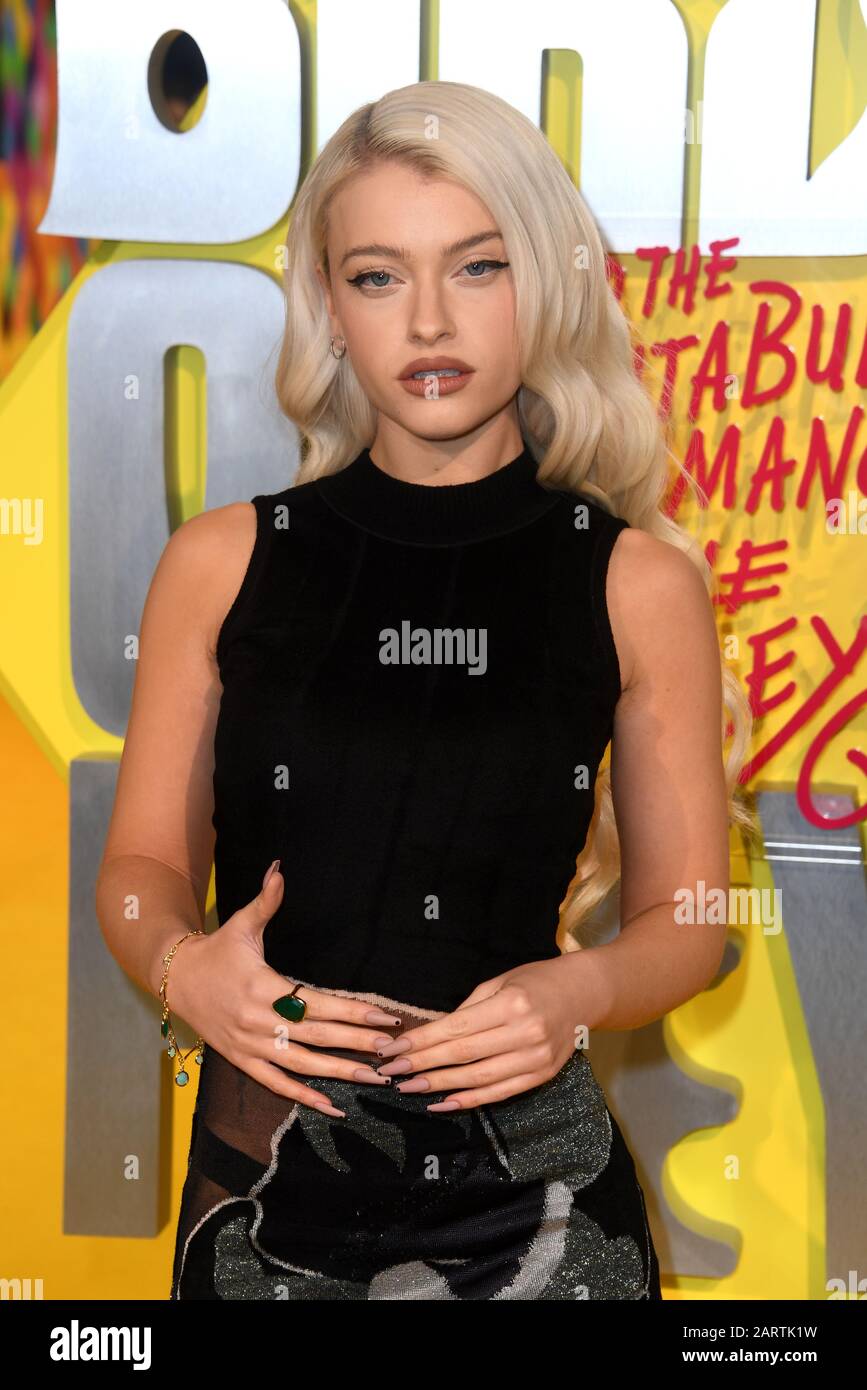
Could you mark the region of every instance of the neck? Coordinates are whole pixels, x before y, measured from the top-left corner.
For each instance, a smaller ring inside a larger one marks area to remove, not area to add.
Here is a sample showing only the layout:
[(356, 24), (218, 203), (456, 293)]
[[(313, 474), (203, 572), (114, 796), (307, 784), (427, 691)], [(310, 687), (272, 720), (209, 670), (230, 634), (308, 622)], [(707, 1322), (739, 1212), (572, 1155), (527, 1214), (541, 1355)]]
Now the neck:
[(525, 446), (517, 422), (505, 420), (497, 428), (457, 439), (435, 440), (421, 439), (404, 431), (379, 427), (374, 441), (367, 451), (371, 459), (382, 472), (400, 480), (431, 486), (472, 482), (492, 474), (518, 456)]
[(315, 485), (322, 499), (343, 517), (375, 535), (416, 545), (449, 545), (464, 544), (502, 535), (535, 521), (554, 506), (562, 494), (538, 483), (536, 464), (522, 439), (514, 455), (499, 467), (483, 475), (453, 483), (430, 486), (388, 473), (374, 461), (366, 449), (350, 464), (337, 472), (318, 479)]

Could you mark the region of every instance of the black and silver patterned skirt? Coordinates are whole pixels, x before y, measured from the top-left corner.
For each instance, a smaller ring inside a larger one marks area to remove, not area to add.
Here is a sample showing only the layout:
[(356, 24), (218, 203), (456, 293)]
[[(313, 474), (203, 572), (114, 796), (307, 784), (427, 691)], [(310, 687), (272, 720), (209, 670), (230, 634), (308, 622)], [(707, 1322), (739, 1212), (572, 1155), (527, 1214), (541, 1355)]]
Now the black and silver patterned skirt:
[[(659, 1268), (633, 1160), (584, 1052), (574, 1052), (555, 1076), (529, 1091), (479, 1108), (431, 1113), (425, 1107), (448, 1092), (400, 1093), (392, 1087), (286, 1073), (321, 1090), (347, 1116), (339, 1119), (279, 1096), (206, 1047), (176, 1239), (171, 1299), (442, 1300), (660, 1299)], [(406, 1029), (438, 1015), (374, 995), (357, 996), (401, 1014)], [(326, 1049), (371, 1064), (371, 1054)]]

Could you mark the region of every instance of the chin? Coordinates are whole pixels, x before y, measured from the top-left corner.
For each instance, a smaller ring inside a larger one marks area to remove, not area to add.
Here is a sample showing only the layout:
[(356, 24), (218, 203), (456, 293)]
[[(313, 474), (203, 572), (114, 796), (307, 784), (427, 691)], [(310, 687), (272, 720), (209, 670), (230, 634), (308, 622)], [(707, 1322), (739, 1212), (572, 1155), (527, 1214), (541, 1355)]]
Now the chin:
[(509, 401), (492, 403), (488, 408), (475, 402), (472, 409), (456, 395), (452, 398), (409, 400), (408, 404), (402, 401), (398, 410), (385, 413), (398, 424), (418, 437), (432, 441), (457, 439), (470, 434), (479, 429), (507, 408)]
[(485, 423), (484, 419), (468, 418), (457, 418), (426, 421), (409, 416), (400, 419), (398, 423), (417, 438), (432, 442), (457, 440), (470, 435)]

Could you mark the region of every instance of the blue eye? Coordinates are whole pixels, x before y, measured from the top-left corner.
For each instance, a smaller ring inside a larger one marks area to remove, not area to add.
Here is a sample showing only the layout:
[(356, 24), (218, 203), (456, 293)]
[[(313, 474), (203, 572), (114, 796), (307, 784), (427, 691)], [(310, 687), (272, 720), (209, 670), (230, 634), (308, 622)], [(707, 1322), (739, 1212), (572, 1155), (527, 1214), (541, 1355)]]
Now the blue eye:
[[(391, 273), (384, 270), (371, 270), (360, 273), (346, 282), (359, 290), (370, 289), (375, 290), (389, 288), (387, 284), (370, 282), (378, 277), (380, 281), (393, 279)], [(493, 278), (498, 271), (508, 267), (509, 263), (492, 259), (477, 259), (465, 264), (459, 273), (477, 268), (481, 268), (484, 273), (467, 275), (469, 279), (484, 279)]]
[[(361, 273), (348, 281), (348, 283), (360, 288), (363, 282), (375, 276), (390, 278), (390, 273), (382, 270), (377, 271), (376, 270)], [(374, 285), (370, 288), (387, 288), (383, 285)]]
[[(492, 267), (494, 271), (507, 267), (508, 263), (496, 260), (487, 259), (485, 260), (476, 260), (468, 263), (463, 269), (468, 270), (472, 267)], [(487, 278), (482, 276), (470, 276), (470, 278)]]

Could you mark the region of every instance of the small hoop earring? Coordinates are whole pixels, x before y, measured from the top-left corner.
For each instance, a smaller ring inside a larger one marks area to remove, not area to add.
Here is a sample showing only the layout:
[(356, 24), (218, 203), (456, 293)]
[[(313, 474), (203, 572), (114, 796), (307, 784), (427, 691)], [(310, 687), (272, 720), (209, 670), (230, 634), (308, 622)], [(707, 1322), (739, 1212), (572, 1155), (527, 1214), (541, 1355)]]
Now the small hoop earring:
[[(330, 342), (330, 350), (332, 355), (339, 360), (345, 355), (346, 349), (346, 344), (344, 338), (335, 339), (335, 337), (331, 337)], [(335, 341), (342, 343), (342, 351), (338, 352), (335, 351)]]

